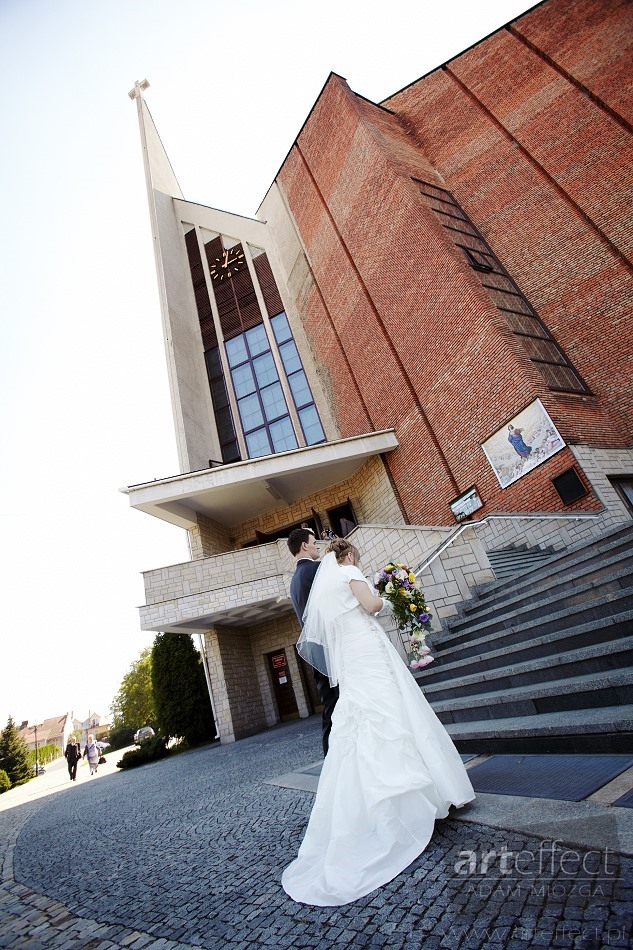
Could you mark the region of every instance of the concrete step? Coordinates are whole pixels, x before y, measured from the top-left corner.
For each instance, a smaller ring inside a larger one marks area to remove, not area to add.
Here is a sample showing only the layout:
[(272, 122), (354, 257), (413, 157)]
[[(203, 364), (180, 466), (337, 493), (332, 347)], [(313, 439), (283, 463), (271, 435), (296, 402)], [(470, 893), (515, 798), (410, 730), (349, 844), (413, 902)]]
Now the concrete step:
[(562, 586), (560, 576), (556, 573), (549, 574), (545, 577), (528, 585), (524, 582), (518, 590), (505, 591), (504, 596), (495, 598), (493, 602), (489, 600), (464, 604), (459, 617), (447, 620), (447, 631), (456, 634), (481, 618), (489, 619), (510, 611), (522, 612), (526, 605), (531, 606), (545, 602), (552, 597), (560, 598), (561, 586), (570, 592), (594, 583), (597, 589), (601, 582), (611, 583), (617, 579), (622, 587), (633, 586), (633, 548), (599, 560), (597, 564), (593, 560), (580, 563), (572, 574), (566, 575)]
[(433, 635), (430, 639), (438, 661), (442, 662), (449, 650), (474, 642), (492, 642), (498, 633), (515, 633), (514, 639), (529, 639), (537, 628), (540, 635), (557, 633), (561, 630), (591, 622), (596, 627), (607, 625), (613, 617), (633, 609), (633, 587), (621, 588), (618, 580), (602, 588), (591, 585), (558, 599), (552, 598), (533, 607), (528, 607), (520, 613), (516, 610), (476, 623), (454, 635), (449, 632)]
[(629, 669), (533, 684), (508, 691), (489, 692), (446, 700), (434, 699), (431, 691), (427, 696), (437, 716), (444, 723), (468, 722), (508, 718), (579, 709), (633, 705), (633, 668)]
[(553, 549), (529, 548), (525, 545), (501, 549), (487, 551), (488, 558), (496, 578), (501, 579), (521, 574), (538, 566), (557, 553)]
[(633, 705), (592, 709), (581, 709), (508, 718), (501, 721), (495, 720), (448, 724), (446, 729), (460, 752), (487, 753), (513, 752), (518, 754), (541, 753), (611, 753), (630, 752), (632, 748), (631, 737), (633, 730)]
[(628, 525), (617, 529), (588, 544), (580, 543), (553, 556), (544, 564), (526, 572), (519, 578), (515, 577), (481, 586), (477, 591), (478, 601), (497, 600), (519, 593), (526, 583), (536, 584), (541, 580), (560, 575), (584, 563), (598, 563), (621, 552), (625, 553), (630, 552), (633, 547), (633, 525)]
[[(632, 665), (633, 635), (618, 640), (536, 657), (529, 649), (526, 655), (510, 650), (496, 651), (468, 662), (448, 664), (440, 671), (423, 670), (414, 676), (430, 703), (434, 699), (449, 699), (505, 690), (512, 691), (518, 687), (559, 680), (571, 677), (630, 669)], [(519, 656), (523, 659), (517, 662), (512, 661)]]
[(582, 624), (562, 625), (554, 631), (542, 631), (540, 626), (529, 622), (473, 640), (465, 640), (436, 652), (434, 665), (417, 675), (438, 679), (447, 679), (446, 667), (462, 671), (469, 665), (466, 661), (479, 662), (485, 669), (499, 664), (487, 662), (495, 656), (513, 657), (515, 662), (523, 659), (543, 657), (559, 653), (572, 644), (575, 649), (613, 641), (633, 635), (633, 608), (615, 613), (598, 625), (593, 619)]

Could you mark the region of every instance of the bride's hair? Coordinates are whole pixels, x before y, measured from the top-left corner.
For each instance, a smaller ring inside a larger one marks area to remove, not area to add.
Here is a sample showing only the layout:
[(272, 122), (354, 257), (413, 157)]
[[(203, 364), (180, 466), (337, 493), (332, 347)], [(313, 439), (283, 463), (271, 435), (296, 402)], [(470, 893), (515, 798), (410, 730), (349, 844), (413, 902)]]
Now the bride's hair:
[(337, 562), (340, 563), (350, 552), (353, 554), (355, 563), (359, 564), (360, 558), (360, 554), (357, 548), (345, 539), (337, 538), (330, 543), (326, 549), (326, 553), (333, 552), (335, 555)]

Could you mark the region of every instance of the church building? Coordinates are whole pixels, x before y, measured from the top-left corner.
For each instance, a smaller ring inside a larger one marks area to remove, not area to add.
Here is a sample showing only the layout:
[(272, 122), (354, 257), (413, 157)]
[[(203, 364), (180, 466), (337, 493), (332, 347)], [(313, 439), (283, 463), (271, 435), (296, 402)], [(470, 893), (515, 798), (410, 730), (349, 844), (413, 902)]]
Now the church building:
[[(144, 98), (145, 81), (130, 91), (138, 109), (180, 472), (125, 489), (132, 506), (187, 530), (192, 560), (146, 572), (142, 630), (200, 635), (220, 740), (228, 743), (283, 721), (319, 712), (312, 677), (293, 649), (300, 630), (288, 596), (293, 564), (284, 540), (295, 526), (348, 536), (362, 552), (364, 573), (371, 574), (397, 555), (418, 573), (431, 610), (437, 644), (477, 591), (499, 578), (501, 557), (539, 558), (579, 549), (629, 526), (633, 515), (633, 379), (631, 251), (631, 64), (632, 10), (626, 0), (547, 0), (382, 102), (372, 103), (337, 74), (330, 74), (253, 219), (208, 207), (183, 197)], [(585, 729), (580, 699), (562, 732)], [(498, 733), (499, 723), (478, 724), (482, 738)], [(455, 741), (467, 736), (460, 721), (447, 726)], [(407, 645), (396, 630), (387, 631), (405, 655)]]

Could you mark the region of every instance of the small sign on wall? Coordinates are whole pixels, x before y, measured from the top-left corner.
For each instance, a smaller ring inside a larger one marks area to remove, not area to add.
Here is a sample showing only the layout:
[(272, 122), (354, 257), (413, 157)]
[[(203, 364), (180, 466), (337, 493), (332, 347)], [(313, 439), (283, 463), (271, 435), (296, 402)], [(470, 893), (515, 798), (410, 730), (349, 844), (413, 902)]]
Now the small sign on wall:
[(556, 427), (543, 406), (540, 400), (536, 399), (483, 443), (482, 448), (502, 488), (506, 488), (511, 484), (564, 448), (565, 444)]
[(459, 521), (464, 520), (484, 505), (478, 493), (476, 487), (473, 486), (457, 498), (450, 502), (450, 508), (456, 520)]

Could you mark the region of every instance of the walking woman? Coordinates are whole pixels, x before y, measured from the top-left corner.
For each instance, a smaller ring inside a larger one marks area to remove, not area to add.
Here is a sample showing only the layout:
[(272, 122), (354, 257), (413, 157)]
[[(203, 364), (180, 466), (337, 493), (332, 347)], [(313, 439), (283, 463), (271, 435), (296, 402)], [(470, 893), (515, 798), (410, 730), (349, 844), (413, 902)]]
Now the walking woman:
[(100, 755), (99, 749), (95, 742), (94, 735), (88, 735), (88, 742), (84, 750), (83, 757), (87, 757), (91, 775), (96, 774), (98, 766), (99, 755)]

